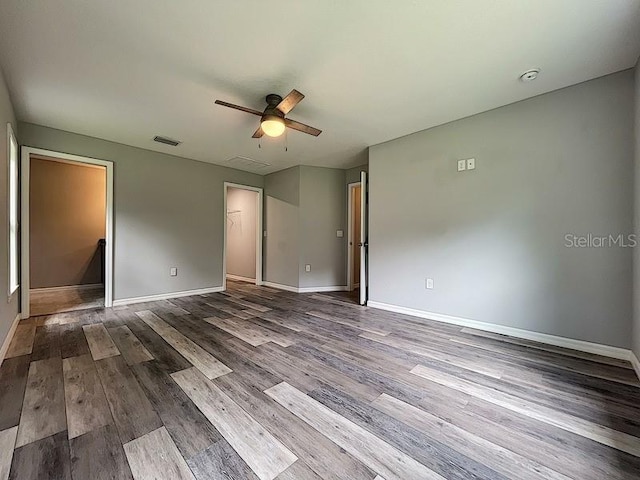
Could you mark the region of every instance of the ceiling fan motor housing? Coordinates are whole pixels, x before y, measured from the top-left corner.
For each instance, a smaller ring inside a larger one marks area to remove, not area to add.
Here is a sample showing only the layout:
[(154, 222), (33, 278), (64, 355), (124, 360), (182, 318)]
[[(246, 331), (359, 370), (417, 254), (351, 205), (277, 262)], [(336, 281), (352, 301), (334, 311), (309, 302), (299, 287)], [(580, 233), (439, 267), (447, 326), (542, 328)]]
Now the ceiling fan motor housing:
[(275, 94), (268, 94), (266, 97), (266, 101), (269, 107), (275, 108), (282, 100), (282, 96)]

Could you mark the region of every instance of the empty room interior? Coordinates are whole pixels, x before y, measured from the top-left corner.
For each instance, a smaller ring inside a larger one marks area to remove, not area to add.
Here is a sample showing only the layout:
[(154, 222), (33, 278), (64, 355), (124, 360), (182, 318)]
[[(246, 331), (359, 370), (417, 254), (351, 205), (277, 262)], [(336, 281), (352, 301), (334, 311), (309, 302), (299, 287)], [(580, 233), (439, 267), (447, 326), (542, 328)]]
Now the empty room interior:
[(629, 480), (640, 476), (640, 0), (458, 0), (307, 2), (240, 0), (232, 2), (134, 0), (121, 4), (96, 0), (1, 0), (0, 5), (0, 263), (0, 480), (46, 479), (427, 480)]

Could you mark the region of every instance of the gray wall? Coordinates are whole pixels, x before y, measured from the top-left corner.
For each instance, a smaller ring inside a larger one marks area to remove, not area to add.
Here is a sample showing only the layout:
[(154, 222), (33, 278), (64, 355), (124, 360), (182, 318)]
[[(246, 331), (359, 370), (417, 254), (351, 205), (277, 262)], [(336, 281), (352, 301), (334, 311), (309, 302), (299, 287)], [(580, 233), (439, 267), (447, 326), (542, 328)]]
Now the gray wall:
[[(631, 347), (632, 250), (628, 248), (566, 248), (565, 234), (626, 235), (633, 231), (633, 71), (627, 70), (372, 147), (370, 151), (370, 300), (496, 324), (627, 348)], [(457, 173), (456, 160), (476, 157), (476, 170)], [(434, 278), (435, 289), (425, 290), (426, 277)]]
[(256, 280), (256, 229), (258, 192), (230, 187), (227, 191), (227, 274), (239, 276)]
[[(347, 243), (346, 220), (346, 202), (345, 171), (340, 169), (300, 166), (300, 276), (299, 287), (346, 286), (346, 247)], [(311, 265), (311, 272), (305, 272), (305, 264)], [(337, 230), (343, 230), (343, 237), (337, 237)]]
[(360, 173), (363, 171), (368, 172), (368, 164), (364, 164), (347, 170), (345, 170), (345, 184), (355, 183), (360, 181)]
[[(23, 145), (114, 161), (114, 229), (115, 239), (114, 270), (114, 299), (120, 299), (221, 286), (225, 219), (223, 193), (224, 181), (262, 187), (263, 177), (245, 172), (132, 147), (95, 138), (35, 125), (20, 123), (21, 140)], [(169, 276), (170, 267), (178, 267), (178, 277)]]
[(7, 298), (8, 286), (8, 259), (6, 253), (8, 249), (7, 214), (8, 205), (7, 178), (7, 138), (6, 127), (7, 123), (11, 123), (15, 134), (20, 142), (19, 131), (4, 78), (0, 71), (0, 190), (0, 252), (4, 252), (0, 256), (0, 294), (2, 298), (0, 302), (0, 346), (4, 343), (13, 321), (17, 317), (19, 306), (19, 288), (10, 299)]
[[(298, 166), (267, 175), (265, 179), (265, 193), (266, 203), (265, 226), (268, 235), (265, 241), (265, 281), (301, 288), (312, 287), (342, 286), (346, 284), (346, 199), (345, 170), (318, 167)], [(345, 235), (341, 238), (336, 237), (337, 230), (343, 230)], [(311, 272), (305, 272), (305, 264), (311, 264)]]
[(98, 241), (105, 237), (106, 201), (106, 171), (105, 167), (87, 166), (32, 157), (30, 172), (30, 288), (38, 288), (101, 283), (102, 263), (102, 256)]
[[(640, 239), (640, 59), (635, 67), (635, 123), (634, 121), (635, 147), (635, 233), (638, 239)], [(633, 293), (634, 297), (633, 336), (633, 350), (637, 358), (640, 359), (640, 246), (634, 249), (634, 289)]]
[(295, 287), (299, 287), (299, 258), (300, 246), (299, 241), (300, 211), (300, 167), (293, 167), (266, 176), (264, 180), (265, 212), (265, 229), (268, 235), (264, 240), (264, 280), (275, 283)]

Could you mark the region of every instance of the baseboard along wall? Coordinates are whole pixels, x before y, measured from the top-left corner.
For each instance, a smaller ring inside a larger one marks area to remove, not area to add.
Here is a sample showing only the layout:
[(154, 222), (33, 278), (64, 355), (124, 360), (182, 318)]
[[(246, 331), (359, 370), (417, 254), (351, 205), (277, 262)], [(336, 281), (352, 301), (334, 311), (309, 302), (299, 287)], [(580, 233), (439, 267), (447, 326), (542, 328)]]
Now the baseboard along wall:
[(132, 304), (171, 299), (172, 298), (176, 298), (195, 295), (201, 295), (211, 293), (221, 292), (224, 291), (224, 287), (220, 286), (207, 288), (183, 291), (153, 295), (127, 298), (123, 299), (118, 299), (113, 301), (113, 306), (122, 306)]
[(348, 291), (348, 286), (329, 286), (307, 287), (297, 287), (266, 281), (262, 283), (263, 285), (274, 288), (291, 292), (296, 293), (316, 293), (327, 292), (344, 291)]
[(547, 334), (489, 323), (482, 322), (461, 317), (447, 315), (420, 310), (374, 301), (370, 301), (366, 304), (370, 307), (412, 316), (475, 329), (543, 343), (565, 348), (628, 361), (632, 363), (640, 379), (640, 365), (631, 350), (579, 340)]
[(0, 348), (0, 366), (4, 360), (4, 359), (14, 335), (17, 327), (20, 321), (21, 317), (20, 313), (18, 313), (15, 318)]

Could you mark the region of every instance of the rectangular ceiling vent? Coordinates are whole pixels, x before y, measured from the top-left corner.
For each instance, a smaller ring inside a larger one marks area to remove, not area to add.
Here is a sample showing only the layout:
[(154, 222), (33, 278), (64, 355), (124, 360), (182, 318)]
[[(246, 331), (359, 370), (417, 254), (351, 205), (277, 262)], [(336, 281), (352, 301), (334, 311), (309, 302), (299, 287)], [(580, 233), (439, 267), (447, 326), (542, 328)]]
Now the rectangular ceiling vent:
[(182, 142), (174, 140), (167, 137), (157, 136), (155, 136), (153, 140), (156, 142), (172, 146), (177, 146)]
[(251, 171), (259, 171), (267, 168), (271, 166), (269, 163), (262, 161), (255, 160), (247, 157), (237, 156), (230, 159), (226, 162), (228, 166), (238, 169), (242, 170)]

